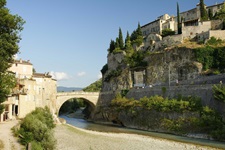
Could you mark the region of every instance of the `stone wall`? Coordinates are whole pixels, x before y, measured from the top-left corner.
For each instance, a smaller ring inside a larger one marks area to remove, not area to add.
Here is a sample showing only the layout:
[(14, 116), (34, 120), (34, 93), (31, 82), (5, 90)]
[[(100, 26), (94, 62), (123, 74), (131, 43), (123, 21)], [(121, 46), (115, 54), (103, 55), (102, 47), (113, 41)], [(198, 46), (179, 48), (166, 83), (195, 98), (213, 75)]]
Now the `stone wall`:
[(204, 32), (197, 35), (197, 41), (199, 42), (207, 40), (211, 38), (212, 37), (214, 37), (218, 39), (225, 40), (225, 30), (211, 30)]
[(207, 21), (203, 22), (199, 22), (199, 25), (197, 26), (186, 26), (182, 27), (182, 34), (184, 39), (190, 39), (194, 38), (197, 34), (208, 31), (211, 29), (211, 21)]
[[(164, 97), (175, 98), (179, 95), (186, 96), (196, 96), (201, 98), (202, 99), (202, 103), (204, 106), (208, 106), (217, 110), (222, 114), (223, 114), (225, 120), (225, 103), (224, 103), (214, 100), (213, 96), (212, 87), (214, 85), (210, 84), (207, 84), (209, 85), (189, 85), (183, 86), (185, 85), (179, 86), (173, 86), (167, 87), (169, 86), (160, 86), (151, 88), (151, 87), (144, 88), (140, 89), (132, 89), (128, 92), (127, 97), (130, 98), (139, 99), (145, 96), (150, 97), (150, 96), (159, 95), (163, 95)], [(166, 87), (166, 92), (164, 93), (162, 89), (162, 87)]]

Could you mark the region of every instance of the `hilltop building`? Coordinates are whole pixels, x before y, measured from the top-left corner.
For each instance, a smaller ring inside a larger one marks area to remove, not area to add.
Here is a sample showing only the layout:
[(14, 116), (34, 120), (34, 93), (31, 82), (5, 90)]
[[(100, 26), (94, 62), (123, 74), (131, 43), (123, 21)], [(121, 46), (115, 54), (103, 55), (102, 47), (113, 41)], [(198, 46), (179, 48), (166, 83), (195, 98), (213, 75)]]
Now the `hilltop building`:
[(51, 106), (51, 101), (54, 101), (56, 97), (56, 87), (57, 89), (56, 81), (48, 74), (34, 73), (33, 70), (33, 65), (29, 62), (31, 61), (25, 61), (21, 59), (19, 60), (15, 60), (14, 62), (9, 69), (9, 71), (14, 72), (17, 80), (17, 84), (15, 88), (13, 90), (11, 95), (9, 95), (8, 100), (3, 103), (5, 106), (5, 110), (0, 116), (0, 122), (1, 122), (8, 119), (12, 119), (16, 117), (21, 118), (25, 117), (26, 115), (27, 114), (34, 110), (38, 107), (42, 107), (47, 106), (51, 109), (54, 106)]
[[(195, 6), (197, 7), (184, 12), (180, 12), (180, 18), (182, 22), (182, 35), (174, 36), (173, 35), (173, 40), (181, 42), (185, 39), (191, 39), (195, 37), (199, 40), (203, 40), (208, 39), (212, 36), (214, 36), (218, 38), (225, 39), (225, 35), (224, 37), (222, 32), (222, 34), (214, 33), (210, 32), (210, 30), (220, 30), (222, 27), (222, 21), (218, 20), (212, 20), (201, 22), (200, 11), (200, 5), (198, 4)], [(142, 33), (144, 37), (144, 49), (146, 49), (151, 45), (164, 39), (161, 38), (160, 40), (159, 36), (162, 35), (162, 31), (165, 29), (170, 29), (176, 33), (178, 32), (177, 25), (177, 17), (166, 14), (163, 15), (158, 17), (156, 20), (146, 24), (141, 27)], [(210, 10), (214, 16), (223, 6), (224, 2), (210, 6), (206, 6), (206, 10), (208, 11)], [(164, 43), (169, 41), (167, 39), (162, 42)], [(159, 47), (161, 46), (157, 45), (153, 47)], [(170, 40), (169, 43), (171, 42)]]

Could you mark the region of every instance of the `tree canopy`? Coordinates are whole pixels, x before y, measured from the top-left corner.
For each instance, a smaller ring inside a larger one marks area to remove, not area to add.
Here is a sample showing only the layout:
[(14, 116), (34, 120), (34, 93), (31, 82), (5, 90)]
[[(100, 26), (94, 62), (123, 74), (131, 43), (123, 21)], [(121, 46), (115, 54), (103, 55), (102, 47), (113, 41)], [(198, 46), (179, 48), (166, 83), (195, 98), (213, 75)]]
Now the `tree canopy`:
[[(19, 47), (18, 44), (21, 39), (20, 35), (19, 37), (19, 32), (23, 30), (23, 24), (25, 23), (23, 19), (19, 16), (10, 14), (10, 10), (6, 7), (6, 0), (0, 0), (0, 63), (1, 61), (0, 70), (0, 105), (4, 102), (10, 92), (10, 90), (15, 84), (12, 74), (8, 73), (7, 74), (7, 70), (10, 66), (10, 62), (11, 64), (13, 61), (13, 56), (19, 51)], [(1, 113), (4, 107), (0, 106), (0, 114)]]

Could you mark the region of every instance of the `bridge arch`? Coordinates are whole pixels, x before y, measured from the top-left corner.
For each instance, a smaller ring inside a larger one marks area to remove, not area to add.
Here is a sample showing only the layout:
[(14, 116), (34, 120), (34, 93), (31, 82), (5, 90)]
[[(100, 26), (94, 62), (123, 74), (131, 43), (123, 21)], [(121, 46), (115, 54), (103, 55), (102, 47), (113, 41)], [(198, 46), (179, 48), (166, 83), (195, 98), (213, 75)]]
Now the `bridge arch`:
[(99, 97), (99, 92), (86, 92), (80, 91), (78, 92), (63, 92), (57, 93), (56, 102), (56, 112), (58, 116), (59, 112), (59, 111), (62, 105), (67, 101), (73, 98), (78, 98), (82, 99), (88, 103), (88, 104), (94, 108), (95, 108), (96, 105)]

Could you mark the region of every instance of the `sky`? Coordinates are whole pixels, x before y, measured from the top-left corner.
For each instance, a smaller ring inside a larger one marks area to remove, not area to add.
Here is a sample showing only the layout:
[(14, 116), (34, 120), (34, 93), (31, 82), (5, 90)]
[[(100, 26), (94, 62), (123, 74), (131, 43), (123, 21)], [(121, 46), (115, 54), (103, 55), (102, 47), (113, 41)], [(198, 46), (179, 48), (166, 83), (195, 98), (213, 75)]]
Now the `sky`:
[[(45, 73), (50, 72), (57, 81), (57, 86), (74, 87), (84, 88), (102, 77), (100, 71), (107, 62), (107, 51), (111, 40), (115, 40), (118, 36), (119, 28), (121, 28), (125, 39), (127, 31), (131, 34), (137, 27), (139, 22), (141, 26), (153, 21), (158, 17), (166, 13), (170, 15), (176, 15), (176, 3), (179, 2), (180, 12), (182, 12), (194, 8), (199, 1), (197, 0), (113, 0), (7, 0), (7, 4), (6, 7), (10, 10), (11, 14), (17, 14), (25, 20), (24, 29), (20, 34), (22, 39), (19, 44), (20, 51), (16, 59), (30, 60), (37, 73)], [(205, 0), (205, 4), (209, 6), (214, 4), (223, 2), (223, 0)]]

